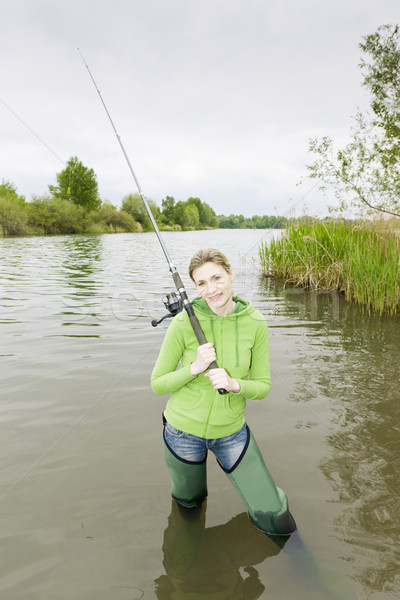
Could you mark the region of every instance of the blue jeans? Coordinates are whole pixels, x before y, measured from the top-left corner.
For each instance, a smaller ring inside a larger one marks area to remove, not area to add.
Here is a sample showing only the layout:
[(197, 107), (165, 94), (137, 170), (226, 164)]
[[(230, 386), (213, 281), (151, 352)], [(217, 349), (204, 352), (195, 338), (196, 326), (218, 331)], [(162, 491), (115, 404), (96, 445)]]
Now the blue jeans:
[(185, 462), (198, 464), (206, 461), (208, 449), (213, 452), (224, 471), (229, 472), (233, 470), (242, 457), (249, 443), (249, 431), (246, 424), (237, 432), (229, 436), (215, 439), (205, 439), (176, 429), (165, 421), (164, 426), (164, 438), (165, 442), (169, 448), (177, 457)]

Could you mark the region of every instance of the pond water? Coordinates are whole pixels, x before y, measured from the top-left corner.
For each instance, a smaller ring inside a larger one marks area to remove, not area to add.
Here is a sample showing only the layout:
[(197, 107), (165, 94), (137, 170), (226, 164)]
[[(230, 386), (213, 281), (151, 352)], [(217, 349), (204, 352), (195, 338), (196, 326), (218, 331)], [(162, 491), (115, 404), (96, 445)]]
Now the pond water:
[(2, 600), (109, 599), (273, 599), (362, 598), (374, 600), (400, 597), (399, 451), (400, 401), (398, 367), (400, 359), (400, 321), (394, 318), (370, 316), (333, 293), (321, 294), (288, 288), (262, 276), (257, 252), (261, 241), (281, 234), (273, 231), (222, 230), (162, 234), (165, 242), (191, 297), (195, 294), (186, 272), (189, 258), (201, 246), (217, 246), (229, 256), (236, 272), (235, 293), (248, 299), (265, 315), (269, 326), (272, 388), (266, 400), (248, 403), (246, 416), (276, 483), (286, 491), (299, 532), (282, 548), (254, 528), (247, 518), (242, 502), (211, 454), (208, 462), (209, 498), (199, 513), (186, 519), (171, 501), (169, 476), (164, 464), (161, 434), (161, 414), (167, 398), (154, 396), (149, 385), (150, 374), (169, 321), (154, 329), (149, 322), (165, 313), (161, 298), (174, 287), (165, 259), (154, 233), (89, 236), (38, 237), (0, 240), (0, 363), (1, 385), (0, 417), (0, 593)]

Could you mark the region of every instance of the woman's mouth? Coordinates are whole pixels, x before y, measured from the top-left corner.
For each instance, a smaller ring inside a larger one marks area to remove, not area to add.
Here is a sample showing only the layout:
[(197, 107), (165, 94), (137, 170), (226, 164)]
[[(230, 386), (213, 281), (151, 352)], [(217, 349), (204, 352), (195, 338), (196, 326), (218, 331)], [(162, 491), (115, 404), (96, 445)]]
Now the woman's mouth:
[(217, 301), (222, 297), (223, 293), (222, 292), (215, 295), (211, 296), (208, 297), (209, 300), (213, 302)]

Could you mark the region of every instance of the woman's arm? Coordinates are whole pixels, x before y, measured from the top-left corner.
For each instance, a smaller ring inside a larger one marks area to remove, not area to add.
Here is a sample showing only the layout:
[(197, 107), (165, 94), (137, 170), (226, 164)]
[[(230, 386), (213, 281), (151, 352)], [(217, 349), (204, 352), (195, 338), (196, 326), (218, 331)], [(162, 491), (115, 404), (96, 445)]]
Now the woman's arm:
[(181, 314), (175, 317), (170, 324), (163, 341), (158, 358), (152, 372), (151, 379), (151, 387), (156, 394), (161, 395), (176, 391), (193, 379), (193, 377), (190, 372), (190, 366), (189, 364), (177, 369), (177, 367), (182, 357), (185, 347), (182, 318), (185, 315)]

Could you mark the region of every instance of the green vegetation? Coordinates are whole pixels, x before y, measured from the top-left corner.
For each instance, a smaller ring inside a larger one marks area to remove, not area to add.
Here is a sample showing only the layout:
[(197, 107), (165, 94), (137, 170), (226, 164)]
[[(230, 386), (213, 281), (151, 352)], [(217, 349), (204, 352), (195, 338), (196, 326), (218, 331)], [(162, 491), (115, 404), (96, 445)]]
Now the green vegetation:
[[(129, 194), (122, 199), (122, 210), (131, 216), (134, 221), (140, 224), (141, 230), (147, 231), (152, 229), (152, 227), (150, 219), (143, 201), (139, 194)], [(160, 216), (156, 203), (151, 200), (148, 200), (148, 204), (155, 220), (159, 222)]]
[[(325, 191), (327, 186), (333, 188), (339, 204), (331, 209), (340, 215), (351, 206), (354, 214), (362, 217), (385, 213), (396, 217), (400, 215), (400, 29), (398, 25), (383, 25), (373, 34), (364, 37), (359, 46), (363, 54), (360, 64), (364, 78), (363, 84), (370, 94), (370, 113), (357, 113), (350, 135), (350, 143), (341, 150), (335, 150), (333, 140), (328, 137), (310, 140), (309, 151), (314, 154), (314, 163), (308, 166), (309, 177), (321, 181), (320, 191)], [(303, 222), (289, 225), (282, 238), (260, 248), (260, 257), (266, 275), (284, 279), (286, 283), (316, 290), (334, 290), (345, 295), (346, 299), (365, 307), (369, 312), (394, 314), (400, 314), (400, 223), (397, 217), (390, 222), (387, 218), (380, 221), (362, 221), (356, 224), (339, 219), (322, 222)]]
[(167, 228), (180, 229), (200, 229), (215, 228), (219, 227), (219, 221), (214, 211), (206, 202), (202, 202), (199, 198), (191, 197), (186, 201), (180, 201), (176, 202), (172, 196), (167, 196), (162, 201), (162, 209), (160, 213), (161, 221)]
[(315, 163), (308, 165), (309, 177), (322, 181), (321, 190), (325, 190), (325, 186), (332, 186), (340, 203), (336, 210), (343, 211), (350, 205), (354, 207), (358, 214), (374, 215), (378, 211), (400, 217), (400, 29), (398, 25), (383, 25), (373, 34), (364, 37), (359, 46), (367, 60), (362, 57), (360, 65), (364, 76), (363, 84), (370, 94), (370, 113), (363, 114), (359, 111), (356, 115), (354, 125), (350, 133), (350, 143), (342, 149), (336, 151), (333, 146), (333, 140), (327, 136), (319, 140), (310, 140), (309, 151), (315, 155)]
[[(152, 225), (141, 197), (138, 193), (126, 195), (122, 200), (121, 211), (108, 201), (101, 201), (98, 194), (97, 178), (93, 170), (86, 167), (76, 157), (72, 157), (64, 170), (57, 174), (57, 186), (49, 185), (51, 196), (33, 197), (31, 202), (26, 202), (24, 197), (19, 195), (14, 184), (4, 180), (0, 186), (0, 233), (4, 236), (69, 234), (78, 233), (135, 232), (152, 230)], [(254, 216), (246, 219), (243, 215), (217, 216), (210, 205), (196, 197), (191, 197), (184, 201), (176, 202), (173, 196), (167, 196), (162, 201), (161, 209), (152, 199), (147, 201), (160, 230), (187, 230), (225, 228), (280, 228), (286, 226), (288, 220), (284, 217)]]
[(141, 226), (131, 215), (107, 202), (103, 202), (98, 210), (89, 210), (78, 203), (74, 203), (71, 199), (44, 197), (33, 197), (32, 202), (25, 202), (24, 198), (18, 194), (14, 185), (3, 180), (0, 190), (0, 231), (5, 237), (23, 235), (41, 235), (87, 233), (128, 232), (141, 231)]
[(76, 157), (71, 157), (67, 163), (66, 168), (56, 175), (57, 181), (57, 186), (49, 185), (49, 190), (52, 195), (53, 199), (59, 199), (70, 200), (74, 204), (83, 207), (88, 210), (95, 210), (100, 208), (101, 204), (101, 200), (99, 196), (97, 178), (93, 169), (87, 167)]
[(366, 307), (369, 312), (396, 314), (400, 314), (400, 237), (398, 232), (389, 230), (386, 222), (384, 227), (374, 229), (371, 224), (355, 225), (336, 220), (328, 222), (303, 223), (289, 227), (280, 240), (271, 242), (269, 246), (263, 243), (260, 249), (260, 256), (265, 275), (284, 279), (286, 283), (315, 290), (334, 290), (345, 295), (346, 299)]
[(0, 228), (4, 236), (20, 235), (24, 235), (28, 232), (27, 225), (28, 219), (25, 209), (25, 197), (18, 195), (15, 185), (3, 179), (0, 188)]
[(218, 216), (219, 222), (219, 227), (222, 228), (249, 229), (281, 229), (286, 227), (290, 221), (286, 217), (280, 216), (261, 216), (255, 215), (250, 218), (246, 218), (242, 215), (234, 215), (232, 214), (227, 217), (222, 215)]

